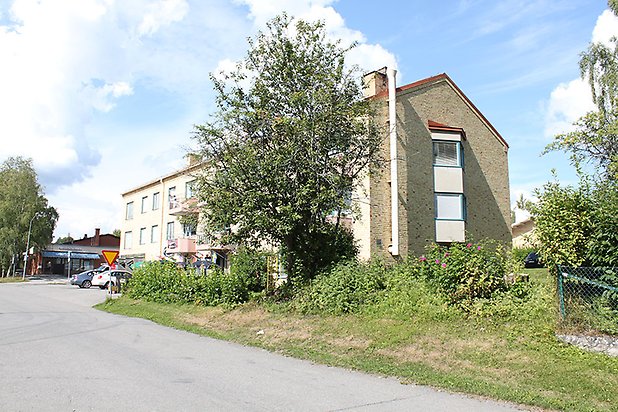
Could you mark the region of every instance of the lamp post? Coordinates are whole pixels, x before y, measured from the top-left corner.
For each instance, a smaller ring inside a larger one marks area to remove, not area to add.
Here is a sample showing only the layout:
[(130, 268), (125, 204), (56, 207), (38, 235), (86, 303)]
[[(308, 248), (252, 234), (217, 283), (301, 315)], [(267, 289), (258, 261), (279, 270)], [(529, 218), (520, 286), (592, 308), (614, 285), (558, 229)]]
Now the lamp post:
[(31, 220), (30, 220), (28, 233), (27, 238), (27, 245), (26, 250), (24, 254), (24, 264), (22, 276), (22, 280), (25, 280), (25, 276), (27, 264), (29, 248), (30, 237), (31, 233), (31, 229), (33, 221), (39, 216), (39, 212), (36, 212), (33, 216)]

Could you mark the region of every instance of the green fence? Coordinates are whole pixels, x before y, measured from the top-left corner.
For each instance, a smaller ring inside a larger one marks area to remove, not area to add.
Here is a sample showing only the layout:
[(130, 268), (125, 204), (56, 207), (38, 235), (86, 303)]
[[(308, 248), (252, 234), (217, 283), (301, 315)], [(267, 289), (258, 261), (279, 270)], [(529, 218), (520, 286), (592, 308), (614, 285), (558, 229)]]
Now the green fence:
[(618, 334), (618, 267), (570, 267), (558, 265), (557, 269), (558, 275), (557, 279), (558, 299), (562, 328), (594, 331), (612, 334)]

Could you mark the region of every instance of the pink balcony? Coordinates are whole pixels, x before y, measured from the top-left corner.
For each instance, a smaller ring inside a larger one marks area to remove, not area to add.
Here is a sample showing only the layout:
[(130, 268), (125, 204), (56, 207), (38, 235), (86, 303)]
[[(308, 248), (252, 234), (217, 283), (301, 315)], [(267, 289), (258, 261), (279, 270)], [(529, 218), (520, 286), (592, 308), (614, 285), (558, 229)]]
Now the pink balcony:
[(178, 238), (167, 242), (168, 244), (167, 251), (171, 253), (192, 254), (196, 253), (196, 240), (191, 238)]

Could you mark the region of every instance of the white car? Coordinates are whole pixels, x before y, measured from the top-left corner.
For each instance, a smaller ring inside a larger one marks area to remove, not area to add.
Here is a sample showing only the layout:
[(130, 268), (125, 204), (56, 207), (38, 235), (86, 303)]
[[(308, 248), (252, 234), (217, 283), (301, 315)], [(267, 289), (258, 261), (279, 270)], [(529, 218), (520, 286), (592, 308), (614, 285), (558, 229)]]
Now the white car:
[[(100, 289), (104, 289), (108, 288), (110, 280), (110, 271), (108, 270), (94, 275), (91, 282), (93, 286), (99, 286)], [(115, 269), (111, 271), (111, 285), (114, 286), (117, 282), (124, 283), (132, 276), (131, 272), (126, 270)]]

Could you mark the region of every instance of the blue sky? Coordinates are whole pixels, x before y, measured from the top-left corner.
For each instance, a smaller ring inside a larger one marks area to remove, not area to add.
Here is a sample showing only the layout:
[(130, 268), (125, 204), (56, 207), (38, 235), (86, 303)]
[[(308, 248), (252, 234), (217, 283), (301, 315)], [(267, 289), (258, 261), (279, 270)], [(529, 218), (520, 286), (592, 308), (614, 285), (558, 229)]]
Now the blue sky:
[(283, 11), (305, 19), (323, 19), (332, 37), (360, 43), (349, 59), (367, 71), (394, 64), (402, 85), (446, 71), (509, 143), (509, 165), (512, 200), (551, 179), (550, 169), (555, 168), (562, 182), (572, 182), (576, 179), (564, 153), (538, 156), (555, 133), (569, 130), (569, 124), (592, 107), (587, 86), (579, 79), (578, 58), (592, 39), (605, 41), (618, 33), (618, 20), (606, 10), (606, 2), (597, 0), (407, 1), (368, 2), (355, 0), (130, 0), (0, 0), (0, 161), (14, 155), (32, 157), (49, 201), (61, 214), (55, 236), (92, 234), (96, 226), (107, 232), (120, 227), (122, 207), (121, 193), (142, 183), (182, 167), (193, 124), (205, 122), (215, 107), (209, 73), (227, 67), (244, 56), (247, 37), (255, 34), (271, 18)]

